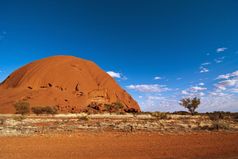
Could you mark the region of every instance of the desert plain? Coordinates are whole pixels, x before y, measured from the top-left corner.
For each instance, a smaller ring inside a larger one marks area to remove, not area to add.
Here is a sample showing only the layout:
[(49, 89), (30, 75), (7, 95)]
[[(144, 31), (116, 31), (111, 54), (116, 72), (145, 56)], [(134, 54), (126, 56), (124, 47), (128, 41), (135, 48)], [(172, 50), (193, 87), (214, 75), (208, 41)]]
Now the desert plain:
[(106, 159), (114, 158), (119, 159), (185, 159), (233, 159), (238, 158), (238, 127), (237, 120), (230, 115), (226, 115), (221, 119), (215, 115), (182, 115), (155, 113), (125, 114), (89, 114), (82, 113), (78, 114), (60, 114), (52, 116), (50, 115), (31, 115), (23, 117), (20, 115), (11, 115), (7, 114), (1, 115), (0, 136), (0, 159), (22, 159), (29, 158), (38, 159), (42, 158), (47, 159), (76, 159), (80, 158), (91, 159), (97, 158)]

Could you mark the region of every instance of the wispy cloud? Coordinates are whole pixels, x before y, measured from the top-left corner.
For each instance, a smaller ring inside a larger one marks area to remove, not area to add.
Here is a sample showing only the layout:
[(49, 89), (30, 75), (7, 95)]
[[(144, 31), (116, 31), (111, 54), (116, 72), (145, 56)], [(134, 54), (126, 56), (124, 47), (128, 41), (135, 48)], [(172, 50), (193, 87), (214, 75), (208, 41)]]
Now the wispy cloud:
[[(202, 91), (204, 91), (208, 89), (206, 87), (196, 86), (192, 86), (187, 89), (181, 91), (181, 94), (184, 95), (188, 97), (192, 97), (196, 96), (200, 97), (205, 95), (206, 94)], [(199, 84), (203, 84), (203, 85), (205, 84), (201, 83)]]
[(0, 31), (0, 40), (3, 40), (6, 36), (7, 32), (6, 31), (2, 31), (1, 33)]
[(216, 84), (215, 85), (216, 88), (222, 90), (226, 90), (230, 87), (233, 87), (230, 89), (238, 88), (238, 79), (227, 79), (229, 80), (224, 80), (219, 82)]
[(150, 93), (162, 92), (170, 90), (166, 85), (152, 84), (141, 84), (139, 85), (132, 85), (126, 86), (127, 89), (134, 90), (139, 92)]
[(237, 112), (238, 110), (237, 104), (238, 102), (238, 96), (232, 95), (233, 94), (217, 93), (213, 93), (215, 94), (210, 94), (201, 98), (201, 104), (198, 109), (198, 110), (202, 112), (215, 111), (233, 111)]
[(220, 75), (215, 79), (220, 80), (220, 81), (213, 85), (217, 88), (215, 89), (217, 89), (221, 91), (225, 91), (226, 90), (230, 92), (235, 92), (235, 94), (237, 89), (238, 89), (238, 70), (230, 73)]
[(218, 53), (223, 52), (228, 49), (225, 47), (219, 47), (221, 48), (217, 48), (216, 51)]
[(209, 62), (204, 62), (206, 63), (202, 63), (201, 66), (204, 66), (212, 64)]
[(163, 78), (159, 76), (157, 76), (153, 78), (155, 79), (153, 80), (159, 80)]
[(209, 72), (209, 69), (205, 67), (201, 66), (200, 69), (200, 73), (205, 73)]
[(204, 86), (205, 84), (202, 82), (197, 85), (201, 86)]
[(143, 110), (158, 111), (167, 111), (165, 112), (169, 111), (171, 112), (181, 110), (181, 109), (183, 110), (185, 109), (180, 106), (179, 107), (178, 100), (172, 97), (168, 97), (157, 95), (153, 95), (155, 96), (149, 96), (145, 97), (144, 101), (141, 104), (140, 102), (141, 107)]
[(234, 71), (234, 72), (221, 75), (220, 75), (215, 79), (227, 79), (235, 77), (238, 77), (238, 70), (236, 71)]
[(225, 58), (224, 56), (222, 57), (221, 57), (214, 59), (215, 63), (222, 63)]
[(207, 69), (208, 65), (212, 64), (209, 62), (205, 62), (201, 64), (199, 70), (200, 68), (200, 73), (205, 73), (209, 72), (209, 71), (208, 67)]
[(207, 88), (198, 86), (194, 86), (190, 88), (191, 93), (192, 92), (196, 92), (200, 91), (207, 90)]

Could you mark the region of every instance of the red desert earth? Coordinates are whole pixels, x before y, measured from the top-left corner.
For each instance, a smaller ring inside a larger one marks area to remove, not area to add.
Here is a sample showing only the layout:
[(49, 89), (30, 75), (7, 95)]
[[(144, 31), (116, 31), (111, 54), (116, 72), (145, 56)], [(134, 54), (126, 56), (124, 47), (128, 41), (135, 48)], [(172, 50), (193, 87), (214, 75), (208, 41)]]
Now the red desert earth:
[(172, 134), (144, 133), (113, 133), (109, 132), (105, 133), (90, 133), (84, 133), (65, 135), (33, 136), (21, 137), (0, 137), (0, 158), (3, 159), (98, 159), (96, 158), (103, 159), (237, 159), (238, 153), (238, 133), (200, 133)]
[(32, 62), (22, 67), (14, 72), (4, 81), (0, 84), (0, 113), (15, 113), (14, 103), (18, 101), (25, 101), (29, 102), (31, 106), (56, 106), (60, 112), (64, 113), (71, 112), (81, 112), (87, 109), (89, 104), (94, 103), (101, 104), (102, 107), (105, 104), (111, 104), (117, 102), (119, 102), (124, 105), (124, 111), (129, 110), (140, 111), (139, 105), (137, 103), (130, 95), (117, 84), (115, 80), (93, 62), (72, 56), (54, 56)]

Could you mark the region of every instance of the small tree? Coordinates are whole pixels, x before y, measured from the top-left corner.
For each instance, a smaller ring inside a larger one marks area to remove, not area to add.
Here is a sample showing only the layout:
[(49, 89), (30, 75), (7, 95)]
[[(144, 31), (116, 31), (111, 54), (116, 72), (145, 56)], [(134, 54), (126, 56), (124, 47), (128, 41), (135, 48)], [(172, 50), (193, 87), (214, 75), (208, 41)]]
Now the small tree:
[(179, 101), (181, 102), (179, 104), (184, 107), (188, 109), (191, 114), (194, 115), (196, 107), (197, 109), (200, 103), (201, 103), (199, 98), (195, 97), (193, 98), (185, 98)]
[(16, 114), (19, 114), (24, 115), (30, 113), (30, 104), (28, 102), (24, 101), (18, 101), (18, 102), (14, 104), (14, 106), (16, 110)]

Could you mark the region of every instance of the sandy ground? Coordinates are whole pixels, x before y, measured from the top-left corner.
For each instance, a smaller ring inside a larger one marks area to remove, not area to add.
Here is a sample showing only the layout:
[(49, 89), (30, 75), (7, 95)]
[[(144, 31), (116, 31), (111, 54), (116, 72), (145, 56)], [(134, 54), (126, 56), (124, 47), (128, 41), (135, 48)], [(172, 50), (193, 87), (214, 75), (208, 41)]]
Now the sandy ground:
[(169, 159), (173, 158), (180, 159), (203, 159), (222, 158), (231, 159), (238, 158), (238, 133), (213, 132), (211, 133), (201, 133), (169, 134), (164, 134), (139, 132), (135, 133), (125, 133), (111, 132), (91, 133), (81, 132), (83, 133), (71, 134), (49, 135), (39, 136), (17, 137), (0, 137), (0, 159), (85, 159), (93, 159), (97, 158), (104, 159), (109, 159), (113, 158), (120, 159)]

